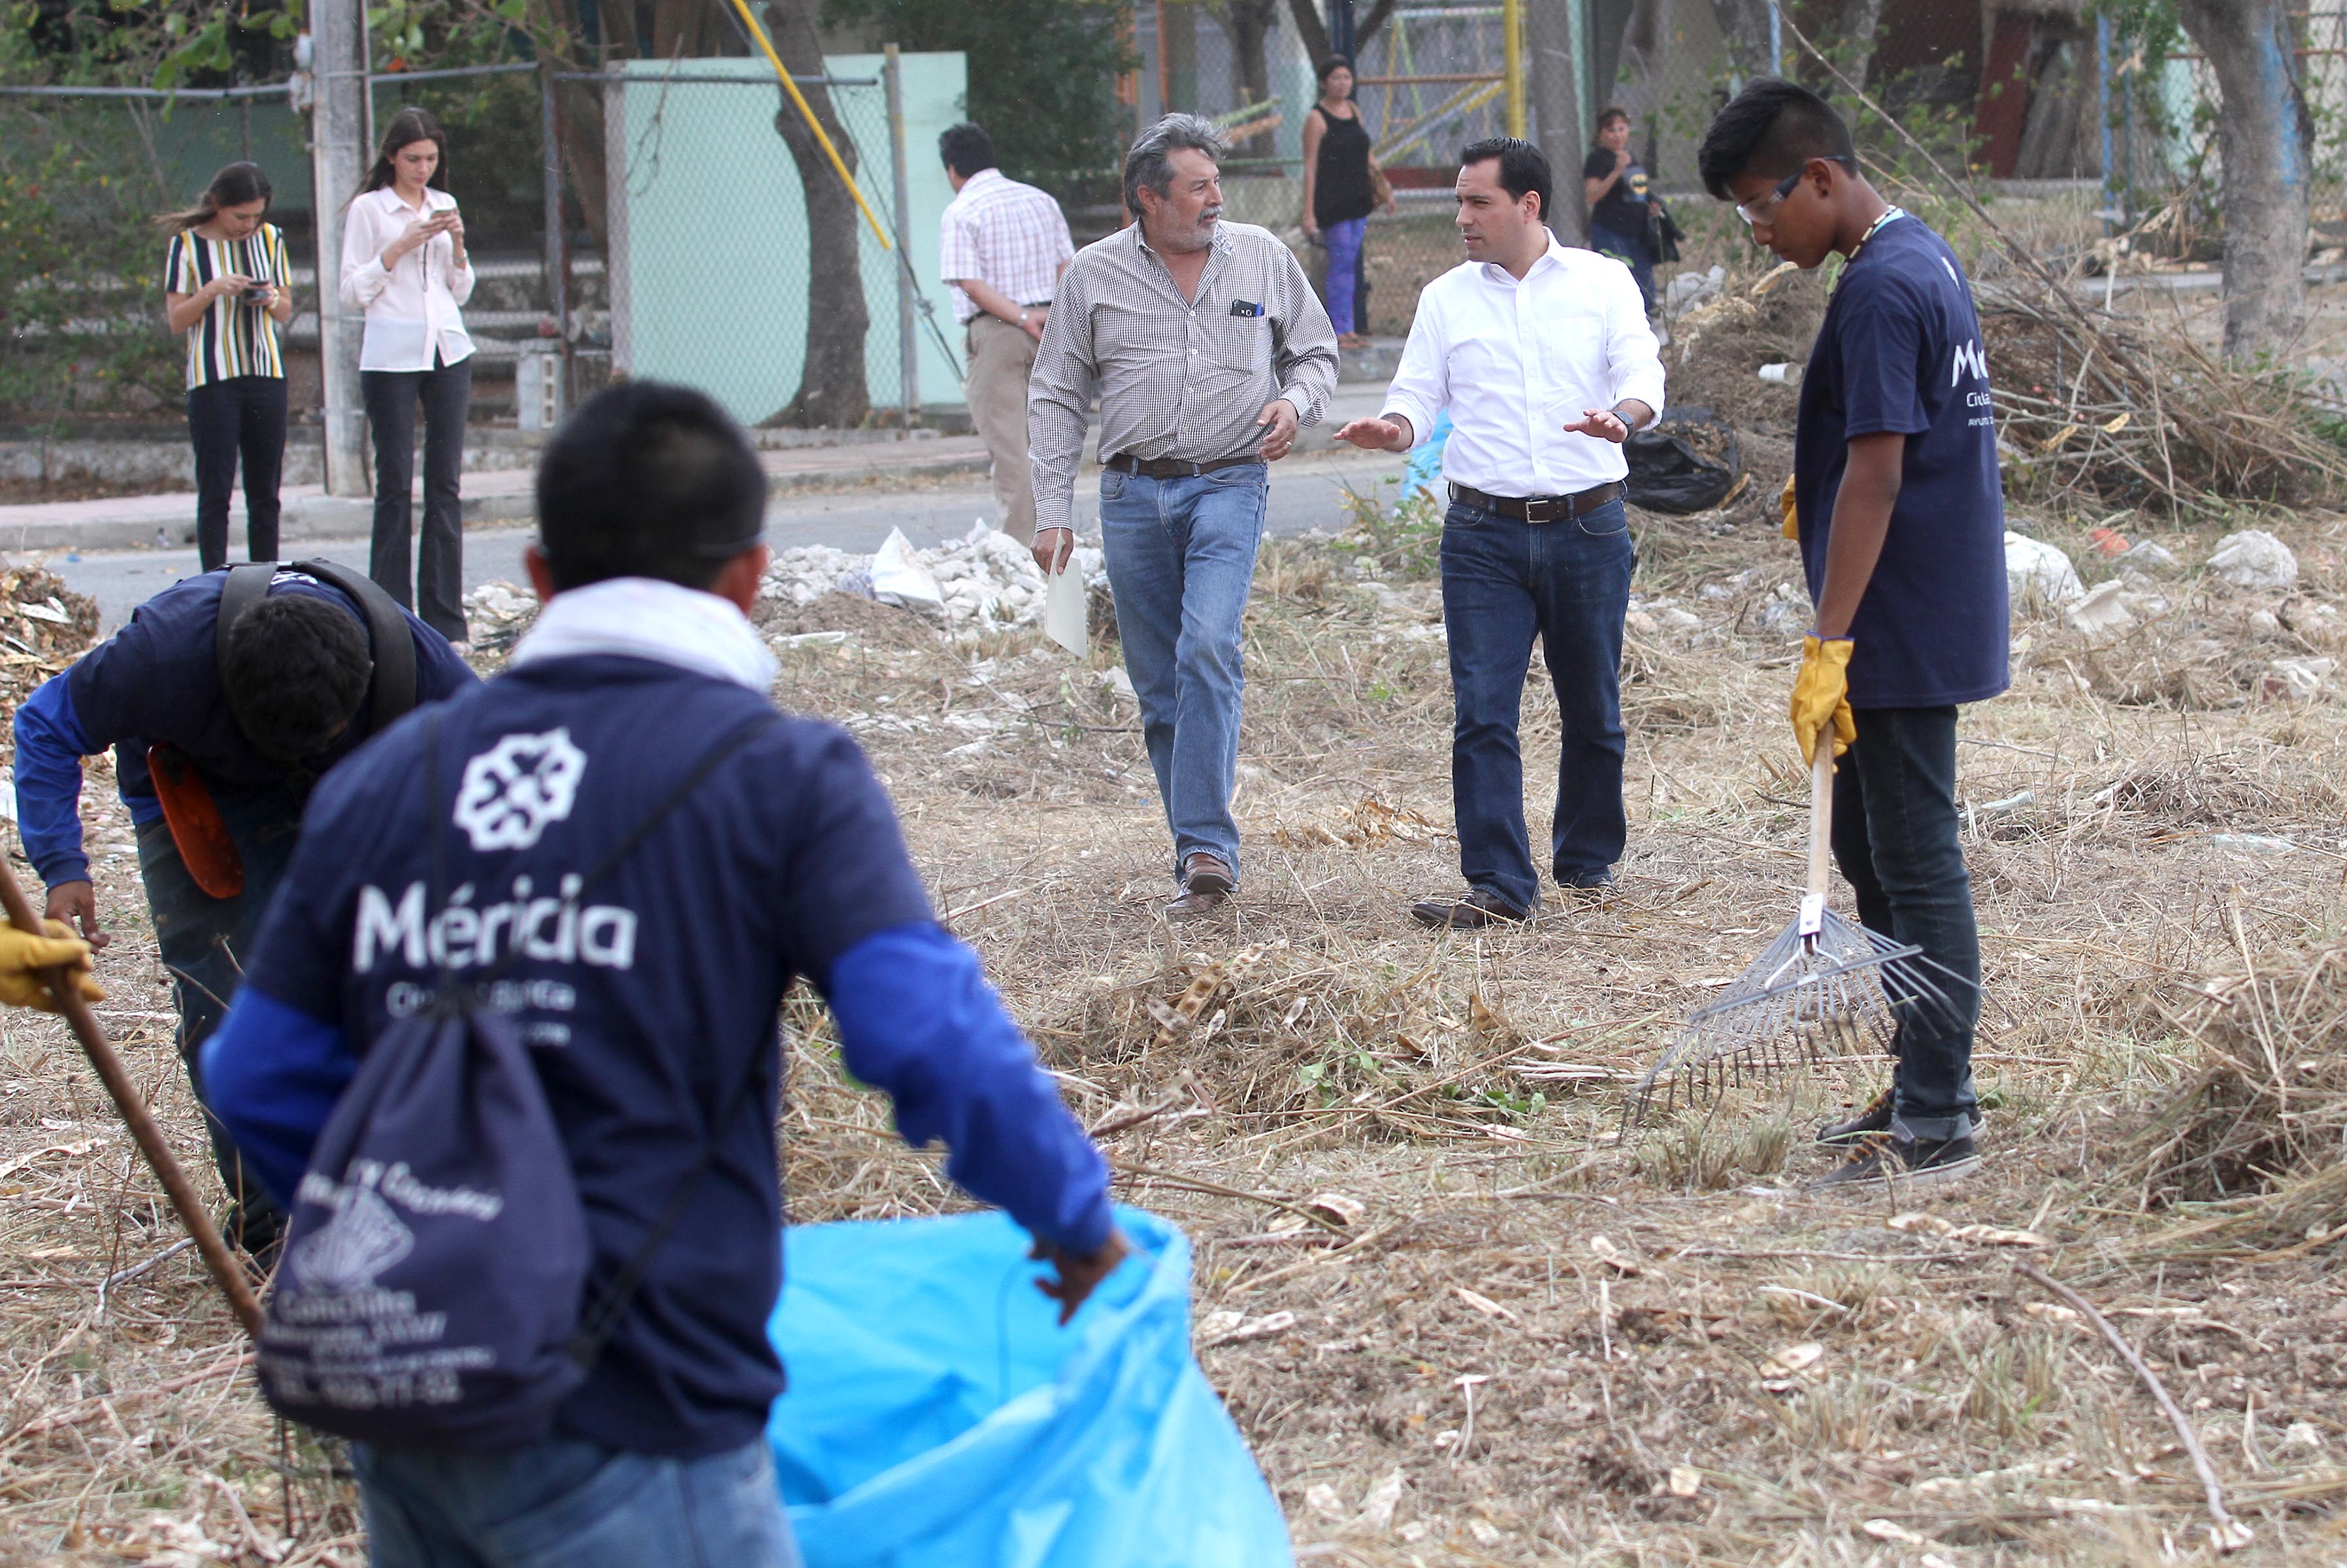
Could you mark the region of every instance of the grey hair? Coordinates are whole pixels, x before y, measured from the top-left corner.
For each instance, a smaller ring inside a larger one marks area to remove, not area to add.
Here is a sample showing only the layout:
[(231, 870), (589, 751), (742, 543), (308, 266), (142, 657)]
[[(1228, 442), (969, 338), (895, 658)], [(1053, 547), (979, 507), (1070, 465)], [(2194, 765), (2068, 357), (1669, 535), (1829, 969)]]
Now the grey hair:
[(1219, 163), (1229, 157), (1230, 147), (1209, 120), (1190, 113), (1174, 113), (1166, 116), (1142, 134), (1126, 155), (1123, 174), (1123, 198), (1126, 208), (1137, 217), (1142, 212), (1138, 193), (1145, 188), (1163, 198), (1169, 193), (1174, 173), (1169, 155), (1180, 149), (1198, 149)]

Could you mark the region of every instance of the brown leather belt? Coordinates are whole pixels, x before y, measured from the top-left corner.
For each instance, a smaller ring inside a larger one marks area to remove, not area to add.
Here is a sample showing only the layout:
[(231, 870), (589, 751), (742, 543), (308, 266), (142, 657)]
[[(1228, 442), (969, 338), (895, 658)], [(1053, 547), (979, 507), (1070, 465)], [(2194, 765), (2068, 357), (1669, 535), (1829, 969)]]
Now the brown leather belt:
[(1625, 496), (1625, 485), (1616, 480), (1571, 495), (1559, 497), (1521, 497), (1495, 496), (1454, 482), (1448, 487), (1452, 501), (1500, 515), (1535, 523), (1580, 517)]
[(1264, 460), (1258, 453), (1251, 452), (1202, 463), (1163, 458), (1153, 459), (1138, 458), (1129, 454), (1118, 454), (1103, 461), (1102, 468), (1159, 479), (1196, 477), (1205, 473), (1245, 464), (1261, 464)]

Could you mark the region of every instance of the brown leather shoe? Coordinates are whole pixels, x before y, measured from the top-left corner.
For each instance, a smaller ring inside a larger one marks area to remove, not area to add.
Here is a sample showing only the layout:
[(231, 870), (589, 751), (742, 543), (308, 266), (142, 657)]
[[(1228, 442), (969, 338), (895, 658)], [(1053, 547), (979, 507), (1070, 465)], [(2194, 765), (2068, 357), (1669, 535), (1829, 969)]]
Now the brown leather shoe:
[(1185, 894), (1204, 894), (1227, 895), (1235, 890), (1235, 879), (1228, 866), (1219, 857), (1208, 852), (1194, 852), (1184, 861), (1183, 879)]
[(1228, 866), (1217, 856), (1206, 852), (1194, 852), (1185, 859), (1184, 870), (1184, 892), (1165, 907), (1163, 914), (1170, 920), (1192, 919), (1207, 916), (1226, 906), (1236, 883)]
[(1499, 923), (1520, 924), (1530, 921), (1532, 913), (1514, 907), (1489, 889), (1471, 886), (1464, 896), (1455, 900), (1430, 899), (1415, 903), (1410, 909), (1411, 916), (1422, 924), (1438, 928), (1480, 928)]

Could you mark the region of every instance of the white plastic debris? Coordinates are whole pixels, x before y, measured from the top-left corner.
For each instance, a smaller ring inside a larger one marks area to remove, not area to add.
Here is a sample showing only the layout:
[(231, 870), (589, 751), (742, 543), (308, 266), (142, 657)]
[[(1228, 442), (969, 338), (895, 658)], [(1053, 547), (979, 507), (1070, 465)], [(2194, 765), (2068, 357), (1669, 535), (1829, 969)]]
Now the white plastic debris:
[(2246, 529), (2225, 536), (2209, 559), (2208, 568), (2234, 587), (2248, 589), (2278, 589), (2291, 587), (2298, 579), (2298, 564), (2292, 552), (2280, 539), (2264, 530)]
[(2062, 619), (2074, 630), (2088, 635), (2100, 635), (2123, 630), (2134, 622), (2135, 617), (2125, 600), (2127, 592), (2123, 583), (2113, 579), (2101, 584), (2069, 606)]
[(1720, 265), (1715, 265), (1706, 273), (1690, 271), (1680, 272), (1665, 285), (1665, 304), (1666, 315), (1676, 316), (1719, 294), (1725, 285), (1726, 269)]
[(928, 610), (943, 616), (947, 608), (940, 579), (916, 554), (901, 529), (893, 528), (870, 564), (873, 594), (881, 602), (916, 610)]
[(2004, 536), (2010, 596), (2022, 602), (2033, 601), (2059, 609), (2085, 598), (2086, 592), (2069, 558), (2056, 547), (2008, 529)]
[(2301, 657), (2275, 660), (2270, 666), (2270, 676), (2280, 683), (2282, 693), (2294, 700), (2303, 701), (2315, 697), (2337, 667), (2337, 661), (2328, 657)]
[(2116, 559), (2143, 571), (2153, 572), (2177, 569), (2181, 563), (2172, 552), (2156, 542), (2144, 540), (2137, 542), (2120, 553)]

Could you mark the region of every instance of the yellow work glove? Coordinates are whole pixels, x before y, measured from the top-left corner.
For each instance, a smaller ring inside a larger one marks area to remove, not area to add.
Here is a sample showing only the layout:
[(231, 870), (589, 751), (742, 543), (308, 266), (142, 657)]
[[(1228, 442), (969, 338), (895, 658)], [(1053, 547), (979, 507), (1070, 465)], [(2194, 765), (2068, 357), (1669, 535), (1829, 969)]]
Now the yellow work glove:
[(1796, 502), (1795, 477), (1789, 473), (1780, 492), (1779, 501), (1782, 536), (1787, 539), (1799, 540), (1799, 532)]
[(0, 1004), (53, 1012), (59, 1010), (56, 999), (35, 971), (60, 965), (78, 973), (78, 989), (86, 1001), (104, 1000), (106, 993), (90, 976), (91, 950), (65, 922), (52, 919), (44, 922), (48, 936), (37, 937), (0, 925)]
[(1838, 757), (1849, 749), (1856, 735), (1854, 717), (1847, 700), (1847, 669), (1855, 645), (1850, 638), (1822, 640), (1812, 634), (1805, 638), (1803, 657), (1790, 699), (1790, 720), (1806, 764), (1813, 764), (1818, 739), (1830, 725), (1834, 737), (1831, 755)]

